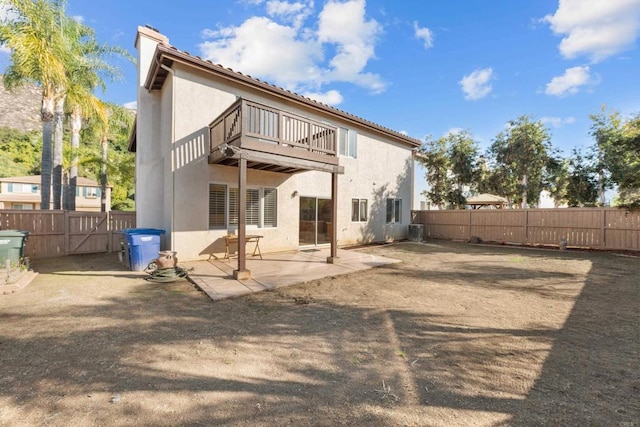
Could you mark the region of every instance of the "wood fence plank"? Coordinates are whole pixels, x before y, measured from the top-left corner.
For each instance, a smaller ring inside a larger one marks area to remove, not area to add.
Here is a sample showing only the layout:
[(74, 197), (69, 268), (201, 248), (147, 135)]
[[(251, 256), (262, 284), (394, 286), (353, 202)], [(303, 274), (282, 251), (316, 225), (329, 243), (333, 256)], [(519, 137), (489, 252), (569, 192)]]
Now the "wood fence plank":
[(25, 255), (32, 258), (38, 258), (62, 256), (74, 253), (97, 253), (119, 251), (120, 247), (117, 231), (127, 228), (135, 228), (135, 212), (129, 212), (111, 211), (106, 213), (91, 212), (0, 210), (0, 225), (2, 230), (13, 229), (29, 231), (25, 249)]
[(567, 239), (568, 245), (578, 247), (640, 251), (640, 211), (631, 211), (615, 208), (558, 208), (554, 209), (447, 210), (431, 211), (416, 211), (415, 222), (423, 224), (425, 238), (466, 239), (475, 236), (487, 241), (505, 242), (534, 245), (558, 245), (562, 239)]

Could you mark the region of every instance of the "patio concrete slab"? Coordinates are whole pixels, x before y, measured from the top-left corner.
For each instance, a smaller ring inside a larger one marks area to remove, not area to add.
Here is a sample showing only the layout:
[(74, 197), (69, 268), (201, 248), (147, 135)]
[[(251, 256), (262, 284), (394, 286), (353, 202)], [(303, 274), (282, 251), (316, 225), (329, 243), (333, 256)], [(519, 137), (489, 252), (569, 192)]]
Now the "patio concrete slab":
[(197, 261), (184, 263), (184, 267), (188, 270), (190, 279), (213, 300), (235, 297), (295, 284), (326, 277), (350, 273), (388, 264), (400, 262), (399, 260), (367, 254), (352, 249), (348, 250), (344, 249), (338, 251), (339, 263), (329, 264), (325, 261), (330, 254), (328, 249), (313, 249), (281, 253), (263, 254), (263, 259), (247, 258), (247, 267), (251, 272), (252, 279), (240, 281), (233, 279), (233, 272), (237, 267), (237, 259), (223, 261), (219, 260)]

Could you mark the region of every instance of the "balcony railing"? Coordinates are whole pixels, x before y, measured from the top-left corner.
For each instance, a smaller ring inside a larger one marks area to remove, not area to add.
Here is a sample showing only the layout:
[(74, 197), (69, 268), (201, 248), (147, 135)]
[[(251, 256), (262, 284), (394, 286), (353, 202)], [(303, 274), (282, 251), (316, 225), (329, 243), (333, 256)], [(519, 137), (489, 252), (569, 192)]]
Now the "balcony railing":
[(223, 144), (290, 157), (319, 161), (325, 160), (334, 163), (337, 155), (336, 146), (337, 129), (329, 125), (295, 115), (288, 112), (243, 99), (239, 99), (215, 120), (210, 124), (211, 148), (212, 153)]

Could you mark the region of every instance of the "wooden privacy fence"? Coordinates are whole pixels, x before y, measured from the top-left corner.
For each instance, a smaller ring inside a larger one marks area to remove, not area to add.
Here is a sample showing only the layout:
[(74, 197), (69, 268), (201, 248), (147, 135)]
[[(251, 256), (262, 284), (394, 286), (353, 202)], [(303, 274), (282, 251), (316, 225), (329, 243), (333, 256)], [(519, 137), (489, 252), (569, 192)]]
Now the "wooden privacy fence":
[(25, 256), (33, 258), (51, 257), (77, 254), (114, 252), (120, 250), (120, 244), (123, 235), (117, 231), (135, 227), (135, 212), (122, 212), (118, 211), (102, 212), (50, 211), (0, 210), (0, 229), (4, 230), (15, 229), (29, 232), (25, 249)]
[(561, 240), (566, 240), (569, 246), (604, 249), (627, 250), (640, 250), (640, 211), (631, 211), (615, 208), (565, 208), (561, 209), (524, 209), (412, 211), (412, 223), (423, 224), (423, 238), (455, 239), (468, 240), (474, 235), (486, 241), (513, 243), (532, 245), (559, 245)]

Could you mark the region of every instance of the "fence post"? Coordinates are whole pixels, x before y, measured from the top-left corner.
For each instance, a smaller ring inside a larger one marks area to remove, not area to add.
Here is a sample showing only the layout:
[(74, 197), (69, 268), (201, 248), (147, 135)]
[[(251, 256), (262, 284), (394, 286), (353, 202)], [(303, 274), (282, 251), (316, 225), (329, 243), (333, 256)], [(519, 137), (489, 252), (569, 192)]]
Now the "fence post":
[(466, 240), (467, 240), (471, 239), (472, 235), (471, 229), (472, 227), (472, 214), (473, 210), (468, 210), (468, 235)]
[(70, 250), (70, 211), (66, 210), (64, 212), (64, 256), (68, 255)]
[(529, 243), (528, 227), (529, 219), (529, 212), (528, 208), (525, 208), (524, 213), (524, 243), (527, 244)]
[(601, 215), (600, 228), (601, 226), (600, 234), (600, 238), (601, 246), (606, 249), (606, 212), (605, 207), (601, 207), (600, 209)]

